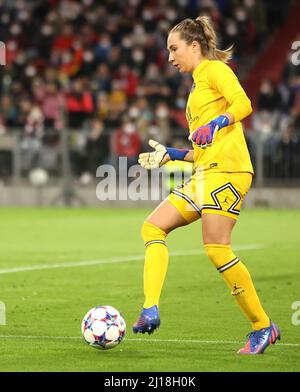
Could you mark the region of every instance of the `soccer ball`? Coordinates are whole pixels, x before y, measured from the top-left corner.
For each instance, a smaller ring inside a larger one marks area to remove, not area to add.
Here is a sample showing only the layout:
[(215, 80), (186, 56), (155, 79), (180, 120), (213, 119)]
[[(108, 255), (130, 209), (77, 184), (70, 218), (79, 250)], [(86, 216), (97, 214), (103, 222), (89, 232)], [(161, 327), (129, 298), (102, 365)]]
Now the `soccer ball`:
[(100, 349), (110, 349), (118, 345), (124, 338), (126, 329), (126, 325), (124, 319), (121, 315), (118, 310), (111, 306), (98, 306), (89, 310), (82, 320), (81, 329), (83, 337), (86, 343), (95, 348)]
[(29, 180), (33, 186), (41, 187), (42, 186), (46, 185), (48, 181), (48, 175), (47, 171), (41, 168), (34, 168), (36, 169), (32, 169), (29, 174)]

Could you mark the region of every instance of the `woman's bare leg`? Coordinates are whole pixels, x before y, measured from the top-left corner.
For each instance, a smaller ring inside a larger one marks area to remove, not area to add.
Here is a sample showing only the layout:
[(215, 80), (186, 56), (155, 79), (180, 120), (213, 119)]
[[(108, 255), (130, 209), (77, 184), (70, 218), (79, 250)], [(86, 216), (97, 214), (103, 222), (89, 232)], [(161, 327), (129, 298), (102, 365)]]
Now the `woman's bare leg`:
[(174, 206), (171, 202), (166, 199), (146, 218), (146, 222), (147, 221), (158, 227), (162, 230), (167, 234), (169, 234), (173, 230), (180, 227), (187, 225), (198, 219), (199, 219), (199, 215), (195, 212), (194, 218), (189, 222), (186, 221), (180, 213)]

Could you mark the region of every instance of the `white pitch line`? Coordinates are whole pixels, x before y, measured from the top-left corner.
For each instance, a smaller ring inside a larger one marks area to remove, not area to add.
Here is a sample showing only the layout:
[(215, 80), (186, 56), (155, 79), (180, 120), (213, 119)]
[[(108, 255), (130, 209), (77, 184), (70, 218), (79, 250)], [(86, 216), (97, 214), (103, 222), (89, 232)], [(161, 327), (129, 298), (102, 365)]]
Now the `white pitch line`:
[[(246, 343), (243, 341), (234, 341), (218, 340), (214, 340), (182, 339), (155, 339), (151, 338), (147, 339), (139, 338), (125, 338), (125, 341), (139, 342), (160, 343), (181, 343), (186, 344), (184, 343), (197, 344), (241, 344)], [(78, 336), (74, 337), (75, 336), (26, 336), (0, 335), (0, 339), (23, 339), (34, 340), (38, 339), (43, 340), (83, 340), (83, 338)], [(277, 342), (276, 345), (285, 346), (296, 347), (300, 346), (300, 343), (281, 343)]]
[[(39, 264), (31, 266), (23, 266), (12, 268), (0, 269), (0, 274), (7, 274), (11, 273), (31, 271), (52, 269), (69, 268), (76, 267), (97, 265), (115, 263), (120, 263), (134, 261), (139, 261), (144, 260), (144, 255), (134, 255), (130, 256), (125, 256), (94, 260), (86, 260), (74, 262), (69, 262), (50, 264)], [(204, 254), (204, 250), (198, 249), (191, 250), (186, 250), (171, 252), (170, 255), (172, 257), (194, 255), (200, 255)], [(253, 244), (247, 245), (240, 245), (233, 248), (237, 251), (242, 250), (247, 250), (264, 249), (265, 245)]]

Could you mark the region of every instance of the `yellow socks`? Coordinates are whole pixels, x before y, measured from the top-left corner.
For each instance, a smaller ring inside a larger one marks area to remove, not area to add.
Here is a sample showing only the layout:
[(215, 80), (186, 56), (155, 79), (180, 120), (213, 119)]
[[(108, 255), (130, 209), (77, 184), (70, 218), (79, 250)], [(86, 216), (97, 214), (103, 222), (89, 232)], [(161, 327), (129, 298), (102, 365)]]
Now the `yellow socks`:
[(145, 247), (144, 281), (144, 291), (145, 299), (144, 308), (148, 308), (159, 304), (159, 300), (168, 266), (168, 249), (165, 242), (166, 236), (165, 232), (156, 226), (146, 221), (145, 221), (142, 227), (142, 236), (144, 241)]
[[(230, 245), (212, 244), (206, 244), (204, 247), (208, 256), (222, 275), (239, 305), (251, 323), (254, 330), (258, 330), (270, 326), (270, 321), (259, 300), (250, 275), (246, 267), (232, 251)], [(145, 297), (144, 308), (149, 308), (155, 305), (159, 306), (159, 300), (168, 267), (168, 249), (166, 245), (166, 233), (156, 226), (146, 221), (143, 225), (142, 230), (142, 236), (144, 241), (145, 247), (144, 282), (144, 293)]]
[(208, 256), (222, 275), (227, 284), (231, 290), (231, 294), (235, 297), (239, 305), (251, 323), (254, 330), (258, 330), (270, 326), (270, 321), (263, 308), (259, 300), (250, 275), (246, 267), (232, 251), (230, 245), (214, 244), (206, 244), (204, 247)]

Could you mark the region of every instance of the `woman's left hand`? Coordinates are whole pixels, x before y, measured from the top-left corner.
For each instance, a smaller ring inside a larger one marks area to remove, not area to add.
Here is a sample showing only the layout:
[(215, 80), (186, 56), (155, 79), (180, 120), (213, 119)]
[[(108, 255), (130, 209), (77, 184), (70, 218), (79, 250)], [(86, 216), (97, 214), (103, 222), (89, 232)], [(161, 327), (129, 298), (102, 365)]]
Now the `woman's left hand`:
[(212, 121), (208, 124), (200, 127), (192, 133), (190, 134), (189, 139), (190, 140), (195, 144), (204, 149), (205, 148), (211, 146), (213, 142), (215, 135), (219, 128), (218, 124), (217, 124), (213, 121)]

